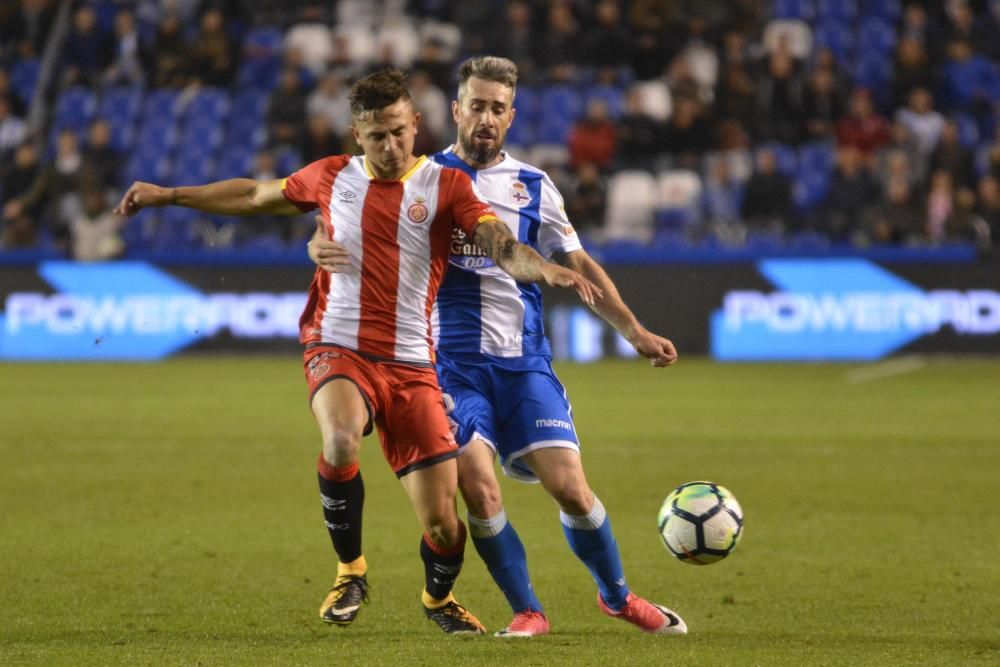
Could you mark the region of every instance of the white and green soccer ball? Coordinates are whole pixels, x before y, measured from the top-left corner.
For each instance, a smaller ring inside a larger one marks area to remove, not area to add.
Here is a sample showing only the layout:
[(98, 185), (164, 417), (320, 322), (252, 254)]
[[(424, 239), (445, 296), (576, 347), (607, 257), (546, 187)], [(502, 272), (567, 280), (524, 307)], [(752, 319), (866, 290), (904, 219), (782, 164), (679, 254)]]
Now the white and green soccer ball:
[(701, 565), (714, 563), (728, 556), (736, 547), (743, 533), (743, 513), (739, 503), (728, 489), (712, 482), (698, 481), (683, 484), (671, 492), (661, 506), (658, 517), (660, 535), (668, 551), (682, 562)]

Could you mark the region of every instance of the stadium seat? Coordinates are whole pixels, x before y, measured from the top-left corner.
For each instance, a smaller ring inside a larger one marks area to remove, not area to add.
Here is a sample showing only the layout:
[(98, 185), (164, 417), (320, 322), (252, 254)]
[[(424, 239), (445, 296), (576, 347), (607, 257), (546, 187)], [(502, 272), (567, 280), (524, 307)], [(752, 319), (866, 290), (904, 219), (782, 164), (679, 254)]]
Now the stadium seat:
[(806, 144), (800, 147), (798, 154), (798, 160), (802, 169), (808, 169), (816, 171), (830, 172), (833, 169), (835, 161), (835, 148), (833, 144), (825, 142)]
[(765, 29), (763, 36), (763, 43), (766, 51), (771, 52), (775, 51), (783, 38), (787, 38), (789, 42), (789, 47), (793, 55), (802, 59), (807, 58), (812, 51), (813, 39), (812, 31), (807, 23), (801, 20), (793, 19), (770, 20)]
[(582, 97), (576, 89), (567, 85), (554, 85), (542, 91), (540, 99), (540, 117), (537, 129), (537, 140), (549, 143), (565, 143), (573, 124), (582, 114), (584, 109)]
[(383, 18), (379, 23), (379, 27), (374, 39), (376, 53), (384, 53), (387, 48), (391, 51), (393, 64), (398, 67), (409, 68), (418, 54), (420, 48), (417, 33), (409, 18), (400, 18), (387, 20)]
[(844, 24), (854, 21), (858, 13), (858, 8), (856, 0), (818, 0), (816, 7), (816, 17), (817, 21), (823, 21), (832, 19)]
[(94, 118), (97, 108), (96, 98), (93, 92), (83, 87), (72, 87), (61, 92), (57, 100), (53, 116), (53, 129), (57, 131), (65, 129), (73, 130), (78, 132), (85, 131)]
[(896, 44), (896, 32), (894, 28), (879, 17), (864, 19), (859, 29), (857, 43), (859, 53), (866, 53), (872, 51), (885, 55), (891, 54)]
[[(519, 111), (515, 120), (508, 130), (506, 143), (521, 146), (529, 146), (535, 143), (536, 137), (534, 122), (530, 117), (523, 117)], [(520, 97), (520, 91), (517, 96)]]
[(10, 70), (10, 87), (24, 105), (29, 105), (32, 100), (40, 71), (40, 62), (38, 58), (27, 57), (16, 59)]
[(641, 110), (656, 121), (665, 122), (669, 119), (672, 113), (672, 99), (670, 91), (665, 82), (658, 80), (642, 81), (634, 85), (634, 89), (638, 92)]
[(147, 95), (144, 111), (147, 118), (157, 116), (163, 117), (176, 118), (179, 114), (178, 103), (179, 95), (178, 91), (171, 89), (155, 89)]
[(795, 19), (799, 20), (810, 21), (815, 14), (815, 5), (813, 0), (775, 0), (773, 7), (773, 17), (776, 19)]
[(221, 151), (217, 167), (216, 178), (220, 180), (235, 178), (250, 177), (253, 172), (254, 152), (241, 144), (228, 144), (225, 149)]
[(228, 94), (223, 90), (215, 88), (207, 88), (198, 92), (191, 101), (184, 112), (189, 121), (207, 119), (217, 122), (226, 118), (230, 110), (230, 102)]
[(885, 103), (887, 90), (886, 85), (892, 77), (892, 63), (889, 57), (872, 51), (861, 51), (853, 69), (854, 80), (857, 85), (867, 88), (872, 92), (877, 104)]
[(794, 148), (787, 145), (776, 143), (767, 143), (757, 147), (755, 151), (755, 158), (762, 150), (771, 150), (775, 155), (777, 162), (778, 170), (782, 173), (788, 176), (794, 176), (798, 167), (798, 157)]
[(529, 159), (525, 161), (544, 169), (548, 169), (554, 166), (563, 167), (567, 165), (569, 161), (569, 152), (568, 147), (564, 144), (552, 144), (541, 143), (533, 145), (528, 152)]
[(954, 112), (950, 116), (955, 122), (958, 128), (959, 140), (962, 145), (968, 148), (975, 148), (979, 140), (979, 128), (975, 118), (969, 114), (962, 112)]
[(841, 63), (848, 62), (854, 48), (854, 36), (851, 30), (838, 22), (830, 22), (817, 25), (814, 35), (816, 47), (827, 47)]
[(881, 19), (889, 25), (895, 25), (902, 13), (902, 9), (900, 0), (862, 0), (861, 7), (861, 14), (865, 17), (872, 17)]
[(793, 186), (793, 200), (796, 207), (801, 211), (808, 211), (814, 209), (823, 202), (829, 189), (830, 181), (830, 172), (816, 169), (805, 169), (798, 174)]
[(612, 118), (617, 119), (621, 117), (624, 109), (624, 94), (621, 88), (614, 86), (598, 84), (598, 85), (589, 86), (584, 92), (584, 109), (593, 100), (600, 100), (605, 103)]
[(655, 217), (658, 230), (679, 230), (696, 221), (698, 217), (702, 191), (701, 179), (695, 171), (678, 169), (660, 172), (657, 177), (657, 196)]
[(610, 240), (627, 240), (644, 243), (649, 241), (653, 234), (653, 213), (657, 200), (656, 182), (653, 176), (647, 172), (638, 170), (624, 170), (613, 175), (609, 179), (605, 230), (605, 237)]

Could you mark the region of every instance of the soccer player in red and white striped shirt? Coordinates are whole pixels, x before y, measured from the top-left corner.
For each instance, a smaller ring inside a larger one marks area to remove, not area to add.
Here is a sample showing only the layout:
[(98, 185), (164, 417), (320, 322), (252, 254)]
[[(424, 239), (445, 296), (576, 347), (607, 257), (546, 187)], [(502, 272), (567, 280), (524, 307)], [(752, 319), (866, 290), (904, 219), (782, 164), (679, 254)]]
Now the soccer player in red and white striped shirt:
[(200, 186), (169, 188), (138, 182), (130, 186), (115, 211), (127, 217), (148, 206), (180, 205), (212, 213), (235, 215), (293, 215), (318, 208), (328, 234), (349, 250), (348, 265), (335, 275), (317, 268), (300, 324), (312, 410), (322, 434), (322, 453), (318, 460), (319, 481), (326, 524), (339, 559), (337, 579), (320, 610), (323, 621), (343, 626), (351, 624), (368, 595), (367, 566), (361, 548), (361, 523), (364, 489), (357, 461), (362, 437), (374, 427), (378, 430), (383, 452), (407, 492), (425, 531), (419, 547), (426, 572), (422, 599), (427, 616), (448, 633), (482, 634), (482, 624), (453, 598), (451, 591), (462, 565), (466, 531), (455, 510), (457, 447), (449, 428), (434, 368), (430, 313), (447, 264), (453, 227), (460, 228), (515, 280), (573, 288), (590, 305), (602, 292), (578, 273), (545, 261), (536, 251), (518, 242), (463, 172), (411, 155), (420, 115), (415, 112), (402, 73), (386, 69), (359, 80), (351, 90), (352, 133), (365, 154), (361, 156), (334, 156), (312, 163), (286, 179), (267, 181), (235, 179)]

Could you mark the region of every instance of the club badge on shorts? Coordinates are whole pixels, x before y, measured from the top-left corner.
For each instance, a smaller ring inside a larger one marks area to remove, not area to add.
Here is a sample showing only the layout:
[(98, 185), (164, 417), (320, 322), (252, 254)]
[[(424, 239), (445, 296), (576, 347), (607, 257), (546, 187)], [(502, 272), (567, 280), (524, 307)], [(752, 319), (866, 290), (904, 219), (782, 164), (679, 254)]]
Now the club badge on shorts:
[(407, 208), (407, 215), (410, 221), (417, 224), (421, 224), (427, 220), (429, 213), (427, 206), (425, 204), (425, 198), (419, 195), (412, 204)]

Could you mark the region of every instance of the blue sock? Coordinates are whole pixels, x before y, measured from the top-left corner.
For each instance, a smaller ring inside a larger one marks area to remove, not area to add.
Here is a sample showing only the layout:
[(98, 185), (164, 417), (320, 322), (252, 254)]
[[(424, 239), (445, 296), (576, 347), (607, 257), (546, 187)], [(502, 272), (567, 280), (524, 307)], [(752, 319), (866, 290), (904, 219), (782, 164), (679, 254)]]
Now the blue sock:
[(575, 555), (584, 563), (597, 583), (602, 599), (612, 610), (620, 610), (625, 604), (629, 589), (626, 585), (617, 544), (611, 531), (610, 521), (607, 517), (605, 509), (599, 499), (595, 497), (591, 512), (584, 516), (575, 516), (560, 512), (560, 516), (566, 538)]
[(497, 515), (488, 519), (480, 519), (468, 514), (469, 529), (475, 548), (486, 565), (490, 574), (505, 596), (512, 609), (515, 613), (527, 610), (542, 612), (542, 607), (534, 592), (528, 573), (525, 550), (521, 541), (513, 526), (507, 520), (505, 512), (502, 508)]

